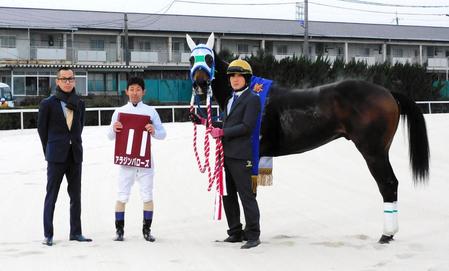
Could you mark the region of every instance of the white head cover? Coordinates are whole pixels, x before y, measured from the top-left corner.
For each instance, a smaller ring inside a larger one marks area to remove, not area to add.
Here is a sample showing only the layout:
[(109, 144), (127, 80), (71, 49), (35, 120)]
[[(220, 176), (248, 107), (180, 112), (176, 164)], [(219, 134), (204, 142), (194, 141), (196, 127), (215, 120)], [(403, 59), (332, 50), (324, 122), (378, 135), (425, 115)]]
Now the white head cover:
[(214, 69), (215, 65), (213, 48), (214, 42), (214, 33), (211, 33), (206, 44), (198, 44), (197, 46), (190, 36), (186, 33), (186, 39), (190, 49), (192, 50), (191, 57), (191, 63), (190, 76), (193, 82), (193, 76), (195, 72), (199, 69), (204, 71), (208, 74), (211, 81), (214, 79)]

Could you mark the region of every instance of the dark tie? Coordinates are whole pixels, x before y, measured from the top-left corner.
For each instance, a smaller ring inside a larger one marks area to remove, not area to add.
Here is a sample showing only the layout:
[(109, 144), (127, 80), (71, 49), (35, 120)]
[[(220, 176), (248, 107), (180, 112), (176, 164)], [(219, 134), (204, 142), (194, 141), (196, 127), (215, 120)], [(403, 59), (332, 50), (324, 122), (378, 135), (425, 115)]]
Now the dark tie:
[(233, 101), (231, 105), (231, 111), (235, 105), (237, 100), (239, 96), (234, 93), (233, 96)]

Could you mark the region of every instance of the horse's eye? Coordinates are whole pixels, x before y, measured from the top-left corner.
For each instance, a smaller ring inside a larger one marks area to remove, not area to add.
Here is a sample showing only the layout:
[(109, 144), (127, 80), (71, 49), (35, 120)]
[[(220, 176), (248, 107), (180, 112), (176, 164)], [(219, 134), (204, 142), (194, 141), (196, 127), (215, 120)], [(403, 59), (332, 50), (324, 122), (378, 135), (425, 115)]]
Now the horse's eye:
[(205, 56), (205, 61), (209, 68), (211, 68), (213, 64), (213, 58), (212, 56), (208, 54), (208, 55)]
[(195, 61), (194, 56), (192, 56), (189, 58), (190, 66), (193, 67)]

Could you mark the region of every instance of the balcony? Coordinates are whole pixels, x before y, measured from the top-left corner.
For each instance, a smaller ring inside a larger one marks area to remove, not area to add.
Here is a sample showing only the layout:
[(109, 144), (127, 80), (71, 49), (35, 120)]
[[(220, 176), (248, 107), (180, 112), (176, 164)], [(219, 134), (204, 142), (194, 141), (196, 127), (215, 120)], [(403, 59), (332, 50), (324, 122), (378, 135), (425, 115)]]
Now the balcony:
[(354, 60), (357, 62), (364, 62), (368, 65), (375, 65), (376, 61), (376, 57), (372, 57), (366, 56), (368, 57), (362, 56), (364, 57), (360, 56), (356, 56), (355, 58), (354, 56)]
[(158, 61), (158, 53), (156, 52), (135, 51), (134, 51), (132, 51), (131, 54), (131, 62), (142, 62), (157, 63)]
[(18, 50), (17, 48), (0, 48), (0, 59), (4, 60), (13, 59), (19, 59)]
[(412, 58), (404, 57), (393, 57), (392, 59), (392, 63), (394, 64), (398, 63), (399, 64), (404, 64), (408, 63), (411, 64), (413, 63), (413, 59)]
[(278, 54), (274, 56), (277, 61), (279, 61), (286, 58), (292, 58), (293, 56), (294, 55), (282, 54)]
[[(321, 55), (321, 57), (325, 62), (325, 60), (329, 61), (330, 64), (332, 64), (338, 59), (343, 59), (343, 56), (341, 55), (334, 55), (324, 54), (326, 55)], [(314, 60), (316, 61), (320, 56), (315, 56)]]
[(41, 60), (66, 60), (66, 49), (62, 48), (36, 48), (36, 59)]
[(428, 58), (428, 68), (433, 68), (431, 69), (440, 68), (448, 68), (448, 58)]
[(84, 50), (79, 50), (77, 54), (78, 60), (80, 62), (106, 62), (106, 51), (102, 51)]

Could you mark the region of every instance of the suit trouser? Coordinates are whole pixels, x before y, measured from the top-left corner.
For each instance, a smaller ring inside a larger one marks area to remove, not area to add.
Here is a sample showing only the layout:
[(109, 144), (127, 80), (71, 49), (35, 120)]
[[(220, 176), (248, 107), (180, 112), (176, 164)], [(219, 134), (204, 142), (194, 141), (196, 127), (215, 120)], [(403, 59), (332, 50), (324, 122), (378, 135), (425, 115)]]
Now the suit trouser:
[(53, 219), (55, 206), (63, 177), (65, 174), (68, 184), (67, 189), (70, 199), (70, 235), (77, 235), (82, 233), (81, 224), (81, 176), (82, 164), (73, 162), (73, 153), (70, 151), (66, 162), (62, 163), (58, 163), (48, 162), (47, 171), (47, 182), (46, 191), (47, 191), (44, 204), (44, 237), (52, 237), (54, 232), (53, 227)]
[(259, 221), (260, 217), (258, 205), (254, 194), (252, 190), (251, 171), (251, 167), (247, 167), (247, 160), (234, 159), (225, 157), (224, 163), (226, 178), (226, 186), (228, 195), (223, 197), (223, 203), (229, 228), (228, 235), (241, 234), (242, 229), (242, 225), (240, 221), (240, 212), (237, 194), (240, 198), (243, 208), (246, 223), (245, 230), (245, 234), (248, 240), (255, 240), (259, 238), (260, 234), (260, 228)]

